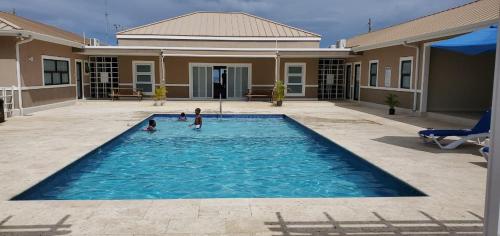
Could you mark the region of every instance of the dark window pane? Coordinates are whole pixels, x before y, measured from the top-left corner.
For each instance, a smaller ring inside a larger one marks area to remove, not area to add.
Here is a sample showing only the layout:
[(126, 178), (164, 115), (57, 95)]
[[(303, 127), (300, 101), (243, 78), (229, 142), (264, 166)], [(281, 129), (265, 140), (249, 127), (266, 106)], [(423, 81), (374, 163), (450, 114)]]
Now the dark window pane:
[(405, 74), (410, 74), (411, 72), (411, 61), (402, 61), (402, 73)]
[(61, 82), (63, 84), (69, 84), (69, 74), (67, 73), (62, 73)]
[(68, 72), (68, 62), (66, 61), (57, 61), (57, 71), (60, 72)]
[(44, 73), (44, 81), (45, 85), (48, 85), (52, 84), (52, 73)]
[(289, 72), (287, 73), (293, 74), (291, 73), (296, 74), (301, 74), (302, 72), (302, 67), (298, 66), (291, 66), (290, 68), (289, 66)]
[(136, 71), (139, 72), (151, 72), (151, 66), (149, 65), (136, 65)]
[(298, 94), (302, 93), (302, 85), (288, 85), (287, 87), (288, 93), (300, 93)]
[(44, 71), (55, 71), (55, 61), (53, 60), (44, 59), (43, 63), (44, 65)]
[(52, 84), (56, 85), (61, 83), (61, 77), (60, 73), (52, 73)]
[(302, 77), (300, 76), (289, 76), (288, 78), (288, 82), (291, 83), (302, 83)]
[(408, 75), (403, 75), (401, 78), (401, 88), (410, 89), (410, 78), (412, 78)]

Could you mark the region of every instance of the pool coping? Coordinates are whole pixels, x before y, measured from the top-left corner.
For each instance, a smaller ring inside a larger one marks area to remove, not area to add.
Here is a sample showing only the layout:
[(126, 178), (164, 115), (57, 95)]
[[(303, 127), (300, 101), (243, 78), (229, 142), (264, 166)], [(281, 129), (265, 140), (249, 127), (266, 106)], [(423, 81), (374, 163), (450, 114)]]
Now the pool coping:
[[(369, 196), (337, 197), (276, 197), (254, 198), (243, 197), (239, 198), (180, 198), (168, 198), (146, 199), (26, 199), (15, 199), (21, 196), (30, 193), (34, 187), (50, 179), (59, 174), (64, 174), (60, 171), (77, 164), (87, 156), (99, 151), (103, 148), (122, 136), (137, 129), (142, 123), (156, 116), (162, 117), (178, 117), (180, 114), (168, 113), (162, 113), (154, 112), (137, 121), (135, 124), (115, 135), (103, 143), (96, 147), (64, 166), (56, 170), (51, 174), (33, 184), (21, 192), (7, 199), (6, 201), (13, 202), (48, 201), (154, 201), (177, 200), (225, 199), (290, 199), (294, 200), (303, 199), (373, 199), (380, 198), (384, 199), (393, 198), (414, 198), (431, 197), (429, 195), (412, 184), (398, 177), (345, 147), (339, 144), (333, 140), (323, 135), (292, 117), (284, 113), (266, 113), (268, 114), (238, 113), (223, 114), (211, 113), (203, 114), (204, 117), (214, 118), (233, 118), (237, 117), (244, 118), (282, 118), (287, 119), (304, 130), (318, 136), (323, 141), (330, 142), (334, 144), (350, 154), (355, 156), (370, 166), (387, 175), (414, 190), (419, 195), (411, 196)], [(186, 114), (187, 117), (194, 117), (194, 114)]]

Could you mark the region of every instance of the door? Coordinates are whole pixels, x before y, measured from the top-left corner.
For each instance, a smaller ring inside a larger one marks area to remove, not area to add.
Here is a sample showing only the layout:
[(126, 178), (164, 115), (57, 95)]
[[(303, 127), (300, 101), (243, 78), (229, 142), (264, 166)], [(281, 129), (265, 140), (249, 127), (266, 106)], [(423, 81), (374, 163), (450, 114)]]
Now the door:
[(361, 70), (360, 72), (361, 66), (360, 64), (355, 64), (354, 69), (354, 94), (353, 99), (355, 100), (359, 100), (359, 90), (360, 80), (360, 76)]
[(155, 79), (154, 72), (154, 62), (152, 61), (133, 61), (133, 74), (134, 80), (133, 89), (137, 91), (138, 90), (142, 91), (144, 95), (153, 95), (154, 91), (154, 83)]
[(218, 99), (219, 99), (220, 96), (223, 100), (224, 99), (226, 98), (227, 90), (227, 68), (224, 66), (214, 66), (213, 69), (212, 79), (213, 85), (213, 89), (214, 93), (213, 94), (213, 98)]
[(190, 80), (191, 78), (190, 84), (192, 85), (190, 89), (191, 97), (197, 99), (213, 99), (213, 81), (212, 83), (213, 78), (212, 74), (213, 68), (212, 66), (201, 66), (195, 65), (191, 66), (190, 75)]
[(246, 94), (248, 90), (249, 86), (249, 67), (245, 66), (230, 66), (227, 70), (227, 97), (235, 99), (243, 98)]
[(350, 65), (346, 65), (345, 82), (346, 80), (345, 91), (345, 99), (351, 99), (351, 72), (352, 66)]
[(77, 61), (76, 64), (76, 76), (77, 82), (76, 80), (77, 90), (77, 95), (78, 99), (82, 99), (83, 97), (83, 82), (82, 67), (82, 63), (81, 61)]

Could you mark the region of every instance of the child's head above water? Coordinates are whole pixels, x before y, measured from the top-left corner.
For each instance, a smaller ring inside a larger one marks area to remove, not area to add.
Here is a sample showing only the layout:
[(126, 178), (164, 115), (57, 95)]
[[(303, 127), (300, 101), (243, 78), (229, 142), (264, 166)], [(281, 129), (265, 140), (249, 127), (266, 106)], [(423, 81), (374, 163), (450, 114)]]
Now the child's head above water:
[(150, 119), (149, 122), (149, 126), (152, 127), (156, 127), (156, 121), (152, 119)]
[(180, 117), (185, 117), (186, 116), (184, 112), (183, 111), (180, 115)]
[(200, 108), (196, 108), (195, 110), (195, 114), (197, 114), (197, 115), (201, 113), (201, 109)]

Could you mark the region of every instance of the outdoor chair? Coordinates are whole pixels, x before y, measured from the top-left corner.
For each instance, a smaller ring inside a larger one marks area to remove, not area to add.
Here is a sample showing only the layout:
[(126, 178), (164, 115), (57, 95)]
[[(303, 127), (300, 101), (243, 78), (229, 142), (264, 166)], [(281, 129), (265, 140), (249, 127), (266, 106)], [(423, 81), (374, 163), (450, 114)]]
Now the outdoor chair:
[[(491, 114), (490, 109), (483, 114), (481, 118), (475, 126), (471, 129), (445, 130), (447, 129), (429, 129), (418, 132), (418, 134), (426, 143), (431, 141), (435, 143), (442, 149), (454, 149), (461, 145), (469, 140), (476, 140), (479, 144), (481, 141), (481, 139), (485, 139), (489, 137)], [(459, 138), (459, 140), (454, 141), (446, 145), (440, 142), (445, 138), (454, 136)]]

